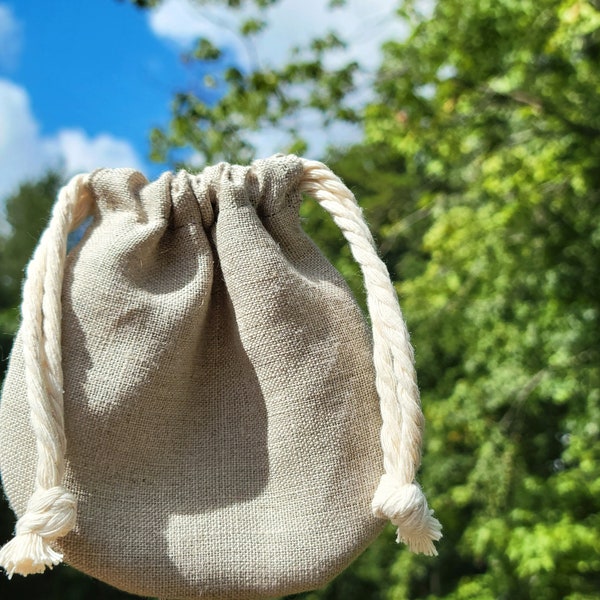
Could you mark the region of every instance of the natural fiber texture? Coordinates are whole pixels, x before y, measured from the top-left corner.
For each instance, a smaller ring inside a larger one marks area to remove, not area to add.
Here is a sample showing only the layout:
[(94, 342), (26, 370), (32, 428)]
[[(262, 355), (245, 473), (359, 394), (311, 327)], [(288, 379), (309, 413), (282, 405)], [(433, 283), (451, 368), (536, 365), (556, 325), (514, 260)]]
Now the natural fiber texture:
[[(23, 307), (23, 324), (14, 348), (0, 408), (0, 466), (7, 495), (20, 518), (15, 539), (0, 552), (0, 563), (10, 572), (28, 574), (60, 562), (60, 549), (70, 564), (127, 591), (164, 598), (262, 598), (319, 587), (343, 569), (378, 532), (383, 523), (371, 515), (371, 498), (376, 516), (390, 518), (399, 526), (399, 537), (417, 551), (434, 553), (432, 541), (441, 535), (419, 487), (412, 482), (419, 463), (422, 420), (409, 341), (394, 291), (351, 193), (323, 164), (280, 155), (245, 168), (221, 164), (198, 175), (167, 174), (152, 185), (132, 170), (102, 170), (74, 181), (61, 192), (53, 218), (29, 269)], [(373, 328), (373, 349), (362, 317), (344, 281), (301, 230), (298, 217), (301, 190), (311, 194), (335, 217), (364, 273)], [(82, 243), (68, 256), (62, 284), (65, 231), (94, 206), (94, 220)], [(375, 378), (384, 420), (381, 438), (385, 471), (379, 486), (381, 454), (377, 436), (381, 425)]]

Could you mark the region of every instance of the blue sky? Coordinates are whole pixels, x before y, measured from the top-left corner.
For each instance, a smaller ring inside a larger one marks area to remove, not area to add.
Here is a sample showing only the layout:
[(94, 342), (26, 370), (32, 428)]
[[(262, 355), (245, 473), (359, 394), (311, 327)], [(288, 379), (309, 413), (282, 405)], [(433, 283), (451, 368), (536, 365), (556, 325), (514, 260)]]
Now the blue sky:
[[(37, 149), (26, 151), (13, 172), (15, 176), (38, 175), (41, 167), (64, 162), (61, 155), (65, 152), (89, 154), (89, 161), (67, 159), (73, 170), (94, 168), (90, 162), (95, 159), (111, 166), (132, 166), (142, 169), (152, 177), (165, 167), (148, 162), (148, 133), (151, 127), (168, 123), (169, 103), (174, 91), (185, 85), (191, 75), (178, 57), (182, 50), (180, 46), (155, 34), (149, 25), (147, 14), (126, 3), (104, 0), (40, 2), (36, 0), (10, 0), (0, 3), (5, 20), (12, 20), (12, 26), (4, 27), (0, 55), (0, 79), (24, 95), (21, 101), (29, 106), (12, 107), (0, 122), (0, 140), (13, 116), (13, 138), (23, 135), (27, 144), (38, 145)], [(0, 162), (10, 162), (11, 147), (0, 146)], [(38, 129), (34, 134), (19, 129), (18, 122), (26, 129), (30, 119)], [(0, 192), (8, 192), (11, 186), (0, 186)], [(39, 149), (43, 144), (60, 148)], [(0, 89), (6, 102), (7, 90)], [(11, 139), (13, 149), (19, 140)]]
[(185, 76), (184, 68), (176, 58), (176, 50), (151, 33), (144, 14), (128, 4), (111, 1), (91, 1), (53, 0), (49, 2), (21, 0), (5, 2), (21, 25), (22, 49), (12, 79), (29, 91), (33, 112), (40, 122), (42, 133), (50, 133), (64, 127), (81, 127), (91, 136), (107, 131), (131, 140), (140, 154), (145, 152), (144, 134), (150, 124), (164, 123), (171, 92)]
[[(229, 58), (243, 68), (252, 67), (253, 55), (234, 32), (243, 16), (214, 6), (199, 7), (190, 0), (166, 0), (157, 11), (139, 11), (128, 3), (115, 0), (50, 0), (0, 0), (0, 198), (6, 197), (24, 179), (39, 176), (47, 167), (62, 165), (69, 174), (106, 166), (130, 166), (141, 169), (152, 178), (169, 166), (152, 164), (148, 159), (148, 134), (152, 127), (168, 124), (170, 100), (175, 92), (194, 84), (202, 74), (199, 66), (184, 65), (179, 58), (198, 35), (206, 36), (227, 52)], [(360, 58), (368, 69), (376, 66), (380, 41), (402, 33), (389, 19), (395, 0), (350, 0), (350, 9), (336, 14), (326, 10), (327, 0), (313, 0), (310, 12), (306, 10), (307, 0), (283, 0), (266, 15), (272, 27), (255, 42), (255, 50), (262, 62), (283, 62), (289, 49), (316, 34), (335, 27), (341, 35), (355, 40), (343, 58)], [(280, 139), (276, 130), (257, 133), (254, 140), (262, 155), (279, 150)], [(341, 130), (327, 133), (327, 139), (342, 142), (355, 136), (356, 132)], [(315, 153), (325, 143), (315, 134)]]

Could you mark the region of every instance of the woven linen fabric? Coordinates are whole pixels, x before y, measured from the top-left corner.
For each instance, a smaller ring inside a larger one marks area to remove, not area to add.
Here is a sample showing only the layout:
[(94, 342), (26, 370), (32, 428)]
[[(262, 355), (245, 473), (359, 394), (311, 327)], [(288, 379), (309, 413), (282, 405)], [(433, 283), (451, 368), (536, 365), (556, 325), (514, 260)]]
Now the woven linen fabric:
[[(68, 256), (63, 289), (63, 338), (64, 398), (67, 468), (64, 486), (78, 497), (77, 528), (57, 543), (69, 565), (128, 592), (165, 599), (204, 598), (239, 600), (272, 597), (320, 587), (345, 568), (379, 533), (384, 522), (372, 516), (371, 500), (381, 475), (380, 418), (369, 331), (346, 283), (301, 229), (299, 214), (302, 163), (294, 156), (276, 156), (245, 167), (222, 163), (197, 174), (166, 174), (152, 184), (132, 169), (103, 169), (92, 174), (89, 184), (97, 207), (85, 237)], [(21, 517), (33, 489), (37, 458), (25, 388), (22, 346), (19, 335), (12, 353), (0, 407), (0, 465), (4, 487), (15, 513)]]

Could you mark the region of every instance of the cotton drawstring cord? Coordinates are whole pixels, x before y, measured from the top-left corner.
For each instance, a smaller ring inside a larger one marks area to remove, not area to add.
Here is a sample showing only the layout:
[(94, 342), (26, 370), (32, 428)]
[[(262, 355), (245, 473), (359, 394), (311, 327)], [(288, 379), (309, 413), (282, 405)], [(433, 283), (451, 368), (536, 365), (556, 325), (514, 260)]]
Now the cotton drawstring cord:
[(61, 299), (68, 233), (79, 225), (91, 211), (93, 201), (87, 185), (87, 175), (77, 175), (60, 191), (49, 224), (42, 237), (27, 268), (23, 293), (21, 330), (30, 420), (35, 437), (38, 458), (34, 490), (27, 504), (26, 511), (16, 523), (15, 537), (0, 550), (0, 564), (11, 578), (14, 573), (25, 575), (44, 572), (45, 568), (59, 564), (64, 556), (52, 548), (52, 542), (68, 533), (74, 528), (76, 520), (76, 498), (62, 486), (65, 467), (66, 443), (64, 425), (61, 337), (62, 310)]
[(433, 514), (420, 487), (415, 481), (416, 472), (420, 464), (423, 420), (414, 365), (414, 356), (408, 333), (387, 268), (378, 255), (373, 238), (352, 193), (332, 171), (322, 163), (303, 159), (304, 173), (300, 186), (301, 191), (314, 198), (333, 218), (348, 242), (353, 255), (362, 270), (367, 294), (367, 302), (373, 330), (373, 348), (377, 390), (380, 400), (382, 418), (381, 443), (383, 452), (384, 474), (374, 495), (372, 507), (376, 517), (389, 519), (398, 528), (397, 541), (406, 543), (411, 551), (431, 555), (438, 554), (433, 542), (442, 538), (441, 525)]

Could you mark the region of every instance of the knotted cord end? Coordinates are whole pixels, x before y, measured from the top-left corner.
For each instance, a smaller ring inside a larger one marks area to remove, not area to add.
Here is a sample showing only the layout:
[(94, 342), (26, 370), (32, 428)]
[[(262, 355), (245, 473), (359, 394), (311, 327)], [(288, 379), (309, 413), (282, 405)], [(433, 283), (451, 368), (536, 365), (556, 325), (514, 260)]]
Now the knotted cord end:
[(37, 490), (32, 496), (28, 504), (26, 513), (17, 521), (15, 537), (0, 550), (0, 566), (5, 569), (10, 580), (15, 573), (24, 576), (31, 574), (44, 572), (47, 567), (51, 568), (61, 563), (63, 559), (62, 554), (50, 547), (53, 541), (68, 534), (75, 527), (76, 517), (76, 498), (62, 487), (58, 486), (45, 490)]
[(420, 487), (415, 483), (401, 484), (388, 474), (384, 474), (375, 493), (372, 505), (374, 515), (379, 518), (389, 519), (392, 523), (398, 527), (397, 541), (406, 543), (411, 552), (420, 553), (430, 556), (434, 556), (438, 553), (433, 542), (442, 538), (441, 525), (433, 515), (433, 510), (428, 507), (427, 501)]

